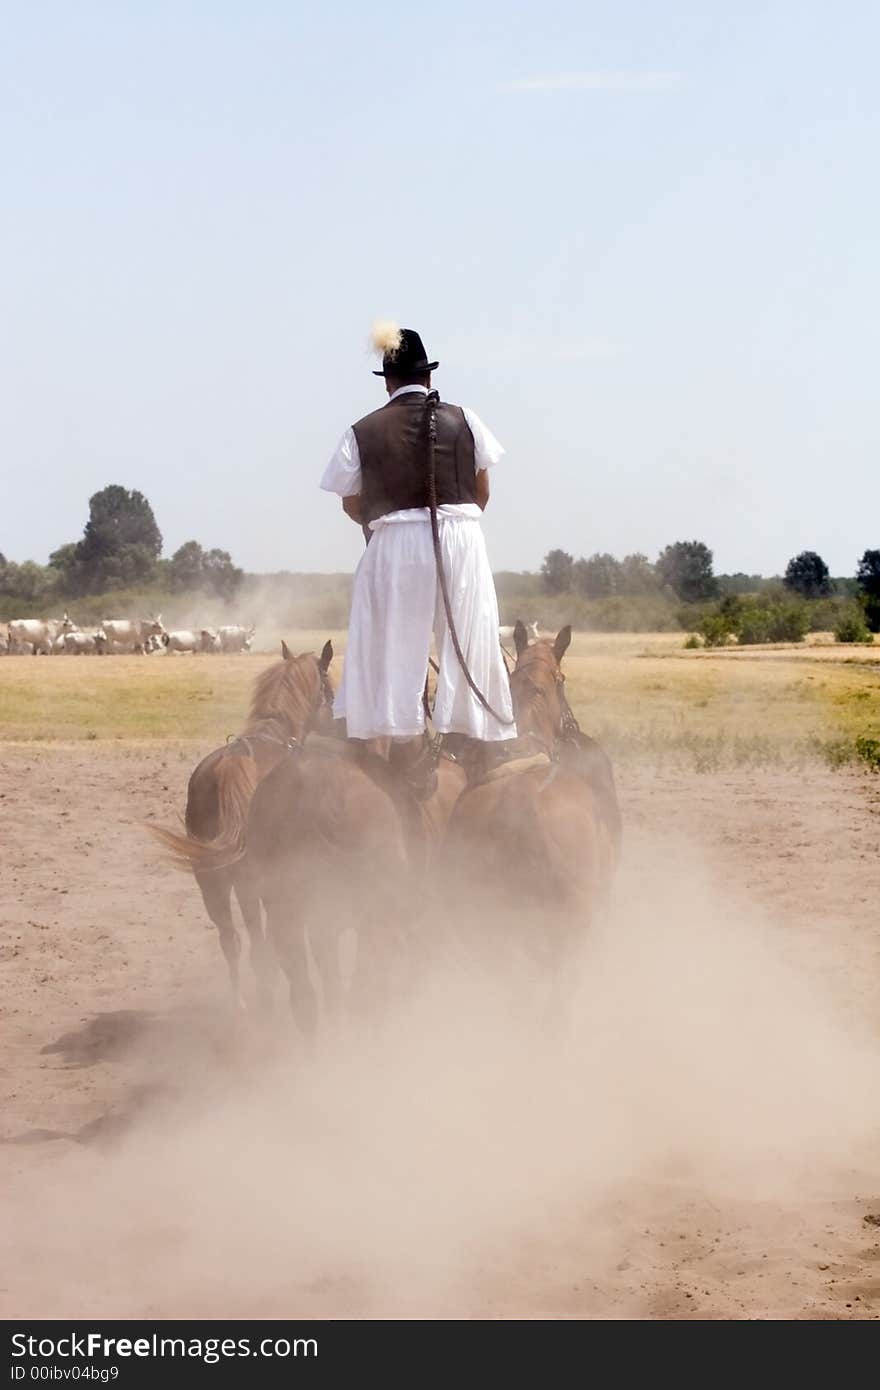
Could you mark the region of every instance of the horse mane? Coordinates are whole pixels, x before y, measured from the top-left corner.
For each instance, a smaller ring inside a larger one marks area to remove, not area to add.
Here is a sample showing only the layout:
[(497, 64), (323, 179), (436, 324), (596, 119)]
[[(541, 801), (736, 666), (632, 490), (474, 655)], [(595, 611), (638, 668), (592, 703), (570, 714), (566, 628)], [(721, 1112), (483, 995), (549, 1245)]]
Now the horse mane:
[(293, 735), (300, 736), (313, 711), (322, 680), (317, 659), (314, 653), (305, 653), (294, 658), (281, 660), (269, 667), (257, 677), (254, 687), (246, 733), (252, 729), (254, 725), (270, 721), (288, 726)]
[(539, 665), (546, 666), (555, 678), (555, 672), (559, 664), (554, 653), (554, 640), (550, 638), (540, 638), (524, 647), (518, 656), (513, 674), (529, 670), (532, 666)]

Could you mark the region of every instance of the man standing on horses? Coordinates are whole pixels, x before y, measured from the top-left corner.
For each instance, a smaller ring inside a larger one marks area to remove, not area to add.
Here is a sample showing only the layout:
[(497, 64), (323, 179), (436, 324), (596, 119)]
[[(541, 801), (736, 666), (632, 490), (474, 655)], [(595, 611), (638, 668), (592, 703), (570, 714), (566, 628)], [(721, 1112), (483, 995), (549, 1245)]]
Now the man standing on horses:
[[(429, 793), (432, 765), (425, 739), (425, 691), (432, 633), (440, 665), (432, 718), (435, 727), (452, 747), (494, 743), (516, 737), (508, 678), (499, 643), (497, 598), (479, 518), (489, 499), (489, 471), (505, 452), (474, 412), (443, 402), (431, 388), (431, 375), (439, 363), (430, 361), (417, 332), (382, 323), (374, 331), (374, 347), (383, 354), (381, 370), (389, 400), (346, 431), (324, 474), (321, 487), (341, 496), (345, 513), (364, 528), (369, 542), (355, 574), (347, 651), (334, 713), (345, 720), (349, 738), (392, 740), (390, 755), (418, 796)], [(432, 499), (436, 521), (436, 538), (432, 524)]]

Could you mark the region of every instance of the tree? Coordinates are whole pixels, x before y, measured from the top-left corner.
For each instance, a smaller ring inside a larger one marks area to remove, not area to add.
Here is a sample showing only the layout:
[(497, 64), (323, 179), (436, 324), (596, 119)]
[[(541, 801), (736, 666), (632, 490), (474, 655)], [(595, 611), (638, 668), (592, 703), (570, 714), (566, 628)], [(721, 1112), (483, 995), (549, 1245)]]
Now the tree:
[(570, 590), (572, 584), (573, 556), (559, 549), (549, 551), (544, 559), (541, 569), (541, 574), (544, 585), (551, 593), (562, 593)]
[(19, 564), (12, 562), (4, 562), (2, 569), (2, 589), (5, 595), (27, 606), (32, 606), (38, 604), (48, 597), (51, 591), (51, 574), (49, 570), (32, 561), (26, 561)]
[(612, 555), (596, 553), (588, 559), (580, 559), (572, 566), (572, 583), (575, 590), (589, 598), (602, 598), (610, 596), (621, 591), (622, 569), (621, 564)]
[(171, 588), (180, 591), (206, 589), (224, 598), (231, 598), (243, 580), (243, 572), (234, 565), (228, 552), (218, 549), (213, 549), (206, 552), (198, 542), (192, 540), (183, 544), (173, 555), (170, 564)]
[(637, 552), (626, 556), (621, 563), (620, 592), (629, 595), (643, 594), (657, 591), (657, 577), (655, 568), (644, 554)]
[(741, 572), (716, 576), (720, 593), (737, 595), (761, 592), (766, 585), (766, 581), (759, 575), (749, 575)]
[(666, 547), (657, 559), (656, 572), (662, 584), (668, 585), (683, 602), (697, 602), (713, 598), (717, 595), (718, 587), (713, 571), (713, 553), (704, 543), (697, 541), (680, 541)]
[(56, 573), (58, 588), (64, 593), (72, 596), (81, 592), (82, 584), (82, 577), (78, 557), (78, 545), (74, 543), (66, 543), (50, 554), (49, 561), (49, 568)]
[(831, 591), (829, 568), (816, 552), (804, 551), (791, 559), (787, 565), (783, 581), (786, 587), (795, 592), (805, 599), (813, 599), (829, 595)]
[(98, 591), (108, 588), (125, 588), (151, 581), (155, 576), (156, 556), (147, 544), (127, 544), (107, 556), (100, 572)]
[(856, 574), (860, 600), (864, 609), (866, 622), (871, 632), (880, 632), (880, 550), (866, 550), (858, 564)]
[(142, 582), (151, 577), (162, 547), (162, 539), (149, 501), (137, 490), (130, 491), (118, 485), (110, 485), (90, 498), (90, 517), (76, 551), (76, 562), (84, 590), (98, 592), (106, 588)]
[(231, 598), (244, 578), (244, 572), (233, 564), (230, 554), (222, 549), (212, 549), (204, 555), (204, 574), (207, 585), (220, 597)]
[(195, 590), (201, 587), (203, 576), (204, 552), (200, 544), (194, 540), (186, 542), (175, 551), (170, 561), (170, 576), (172, 589), (179, 591)]
[(865, 551), (858, 564), (855, 577), (860, 591), (874, 598), (880, 598), (880, 550), (869, 550)]

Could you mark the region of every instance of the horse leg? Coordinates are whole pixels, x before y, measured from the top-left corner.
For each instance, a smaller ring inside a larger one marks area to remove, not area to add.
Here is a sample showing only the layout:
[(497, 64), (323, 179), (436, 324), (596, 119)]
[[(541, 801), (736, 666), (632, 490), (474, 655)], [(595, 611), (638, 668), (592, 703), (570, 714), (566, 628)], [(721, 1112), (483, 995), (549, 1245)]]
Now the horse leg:
[(325, 1020), (335, 1022), (340, 1018), (343, 999), (343, 986), (340, 959), (340, 929), (328, 923), (319, 923), (314, 930), (310, 930), (308, 940), (322, 986)]
[(395, 996), (399, 995), (412, 967), (410, 956), (410, 942), (406, 939), (399, 917), (399, 905), (393, 894), (368, 890), (358, 905), (357, 956), (351, 996), (353, 1008), (362, 1021), (372, 1025), (385, 1013)]
[(351, 984), (350, 1003), (352, 1014), (361, 1026), (373, 1026), (384, 989), (377, 942), (367, 923), (360, 923), (357, 932), (356, 964)]
[(308, 972), (308, 959), (304, 920), (292, 920), (290, 909), (285, 904), (273, 899), (266, 902), (268, 933), (282, 969), (288, 981), (290, 1006), (292, 1013), (309, 1044), (313, 1044), (316, 1038), (318, 1022), (318, 1002)]
[(232, 917), (231, 894), (232, 884), (227, 874), (221, 871), (199, 872), (195, 875), (201, 891), (206, 910), (211, 921), (217, 929), (221, 947), (227, 962), (233, 996), (237, 1005), (244, 1007), (244, 1001), (241, 993), (239, 971), (240, 944), (237, 930)]
[(270, 1012), (272, 1007), (275, 965), (270, 947), (264, 932), (262, 908), (258, 886), (252, 874), (244, 866), (235, 876), (235, 893), (249, 938), (251, 966), (257, 982), (257, 1001), (260, 1009)]

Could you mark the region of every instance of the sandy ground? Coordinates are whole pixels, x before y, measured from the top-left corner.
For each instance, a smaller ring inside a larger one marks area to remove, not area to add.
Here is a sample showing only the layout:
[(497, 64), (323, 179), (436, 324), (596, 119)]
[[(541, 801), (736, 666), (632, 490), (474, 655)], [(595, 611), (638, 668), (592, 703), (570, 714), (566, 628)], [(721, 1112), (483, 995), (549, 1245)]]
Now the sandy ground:
[(193, 882), (166, 865), (142, 828), (144, 819), (175, 820), (196, 746), (4, 746), (2, 750), (2, 1118), (0, 1122), (0, 1315), (636, 1317), (880, 1317), (880, 1145), (876, 1128), (880, 1009), (880, 778), (819, 770), (704, 776), (630, 768), (621, 779), (627, 846), (613, 909), (587, 947), (572, 1030), (561, 1039), (534, 1035), (470, 980), (438, 983), (366, 1048), (331, 1039), (314, 1060), (302, 1056), (282, 1001), (272, 1021), (236, 1016), (226, 999), (224, 967)]

